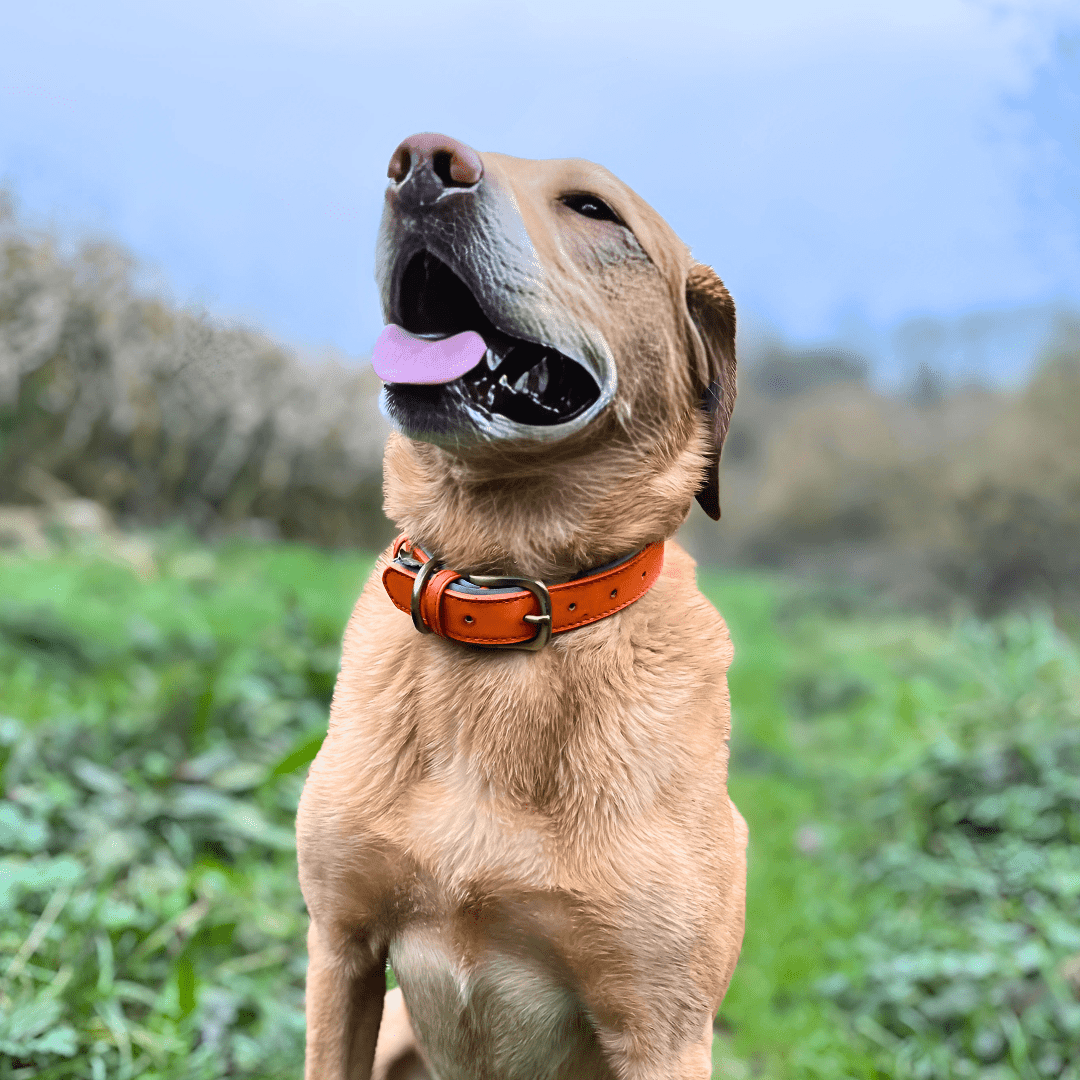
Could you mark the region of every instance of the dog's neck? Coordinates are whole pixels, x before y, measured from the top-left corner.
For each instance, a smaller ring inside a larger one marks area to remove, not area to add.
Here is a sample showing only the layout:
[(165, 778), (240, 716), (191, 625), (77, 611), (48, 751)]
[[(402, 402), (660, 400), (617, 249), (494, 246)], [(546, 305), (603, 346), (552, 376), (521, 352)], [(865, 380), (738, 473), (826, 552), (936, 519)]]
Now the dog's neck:
[(591, 440), (593, 448), (556, 447), (543, 454), (516, 454), (494, 448), (463, 456), (392, 433), (387, 443), (384, 460), (385, 510), (401, 531), (447, 566), (463, 572), (527, 576), (554, 583), (636, 551), (652, 541), (669, 538), (686, 518), (705, 462), (705, 433), (692, 415), (683, 427), (644, 451), (638, 441), (624, 437)]

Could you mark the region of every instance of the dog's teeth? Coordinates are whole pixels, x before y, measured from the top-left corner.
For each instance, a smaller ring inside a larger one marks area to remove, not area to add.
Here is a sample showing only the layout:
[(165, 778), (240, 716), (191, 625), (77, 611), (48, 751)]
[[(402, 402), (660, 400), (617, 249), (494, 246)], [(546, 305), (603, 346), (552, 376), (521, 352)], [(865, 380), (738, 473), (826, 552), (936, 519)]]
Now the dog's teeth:
[(528, 390), (529, 376), (530, 372), (526, 371), (520, 375), (513, 385), (513, 388), (516, 392), (523, 393)]
[(530, 388), (533, 394), (538, 396), (543, 394), (547, 388), (549, 380), (549, 373), (547, 359), (546, 357), (531, 369), (530, 376)]
[(488, 348), (485, 354), (485, 362), (488, 369), (493, 372), (497, 369), (501, 361), (501, 359), (492, 349)]

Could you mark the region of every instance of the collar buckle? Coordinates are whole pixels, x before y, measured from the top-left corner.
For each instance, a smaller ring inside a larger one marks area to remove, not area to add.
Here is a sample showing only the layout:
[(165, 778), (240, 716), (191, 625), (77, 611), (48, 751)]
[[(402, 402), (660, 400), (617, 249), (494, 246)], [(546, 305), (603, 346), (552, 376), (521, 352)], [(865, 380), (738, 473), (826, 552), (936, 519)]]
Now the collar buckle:
[[(462, 577), (476, 586), (488, 588), (513, 588), (526, 589), (536, 598), (540, 606), (540, 614), (523, 616), (524, 620), (536, 626), (536, 635), (528, 641), (515, 643), (493, 643), (481, 647), (500, 649), (509, 649), (538, 652), (548, 644), (552, 636), (553, 610), (550, 594), (546, 585), (537, 579), (505, 576), (472, 574)], [(414, 612), (418, 611), (418, 603), (414, 601)]]
[[(413, 585), (411, 596), (411, 616), (415, 629), (423, 634), (430, 634), (435, 632), (426, 625), (421, 614), (421, 602), (423, 594), (432, 575), (444, 566), (441, 561), (430, 558), (422, 563), (418, 563), (418, 567)], [(410, 554), (415, 561), (415, 556), (410, 548)]]

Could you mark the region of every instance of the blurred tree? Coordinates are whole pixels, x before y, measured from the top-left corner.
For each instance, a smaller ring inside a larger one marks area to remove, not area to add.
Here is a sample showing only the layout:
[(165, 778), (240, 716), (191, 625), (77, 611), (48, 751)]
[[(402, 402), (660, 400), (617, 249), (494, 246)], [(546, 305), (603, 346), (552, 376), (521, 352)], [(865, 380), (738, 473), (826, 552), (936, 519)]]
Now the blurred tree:
[(820, 387), (838, 383), (863, 382), (867, 378), (869, 366), (865, 358), (842, 349), (832, 348), (793, 351), (782, 347), (772, 347), (747, 372), (748, 383), (756, 390), (773, 397), (785, 397), (801, 394)]
[(924, 362), (917, 367), (907, 392), (907, 398), (913, 404), (920, 407), (927, 407), (939, 404), (945, 399), (945, 384), (940, 374)]
[(949, 333), (949, 329), (942, 319), (929, 316), (908, 319), (898, 325), (894, 332), (894, 348), (902, 368), (910, 384), (915, 387), (925, 384), (928, 377), (937, 380), (940, 389), (947, 366), (946, 355)]

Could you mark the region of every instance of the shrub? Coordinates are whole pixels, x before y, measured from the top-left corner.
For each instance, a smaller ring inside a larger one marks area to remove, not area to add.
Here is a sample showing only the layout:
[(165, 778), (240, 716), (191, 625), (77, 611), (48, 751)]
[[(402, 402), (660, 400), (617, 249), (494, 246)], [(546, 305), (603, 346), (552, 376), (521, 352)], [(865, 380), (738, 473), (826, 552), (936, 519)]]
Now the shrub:
[(32, 235), (0, 210), (0, 502), (26, 502), (43, 495), (41, 476), (61, 481), (81, 496), (99, 501), (129, 523), (151, 525), (179, 518), (204, 533), (259, 518), (280, 535), (336, 544), (381, 543), (388, 528), (381, 515), (381, 451), (386, 429), (375, 407), (378, 383), (370, 369), (333, 360), (307, 364), (256, 332), (219, 326), (205, 318), (138, 295), (132, 284), (132, 260), (122, 251), (108, 244), (89, 244), (65, 258), (48, 237)]
[(858, 809), (881, 838), (862, 864), (863, 881), (882, 896), (869, 923), (849, 951), (849, 964), (820, 987), (848, 1011), (857, 1030), (878, 1047), (884, 1075), (931, 1080), (969, 1076), (1080, 1078), (1080, 796), (1080, 676), (1076, 651), (1045, 620), (1004, 623), (1000, 639), (992, 626), (972, 624), (952, 677), (966, 689), (952, 698), (967, 699), (941, 739), (877, 789), (876, 798)]

